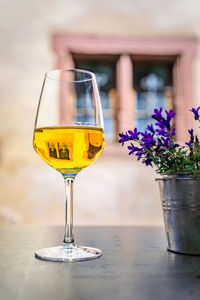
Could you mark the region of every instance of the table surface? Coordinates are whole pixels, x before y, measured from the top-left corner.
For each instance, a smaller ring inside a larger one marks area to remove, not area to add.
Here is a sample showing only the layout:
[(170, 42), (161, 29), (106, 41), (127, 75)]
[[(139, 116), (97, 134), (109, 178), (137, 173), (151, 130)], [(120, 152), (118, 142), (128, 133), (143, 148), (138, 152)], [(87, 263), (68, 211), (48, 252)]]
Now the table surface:
[(78, 244), (100, 248), (103, 252), (103, 256), (95, 260), (80, 262), (50, 262), (39, 260), (34, 257), (34, 251), (40, 248), (58, 245), (62, 241), (64, 228), (56, 227), (34, 227), (30, 226), (10, 227), (0, 226), (0, 299), (5, 300), (16, 299), (35, 300), (101, 300), (105, 299), (118, 300), (132, 299), (137, 300), (170, 300), (200, 299), (200, 257), (170, 253), (166, 249), (166, 242), (164, 229), (156, 227), (79, 227), (74, 230), (76, 239)]

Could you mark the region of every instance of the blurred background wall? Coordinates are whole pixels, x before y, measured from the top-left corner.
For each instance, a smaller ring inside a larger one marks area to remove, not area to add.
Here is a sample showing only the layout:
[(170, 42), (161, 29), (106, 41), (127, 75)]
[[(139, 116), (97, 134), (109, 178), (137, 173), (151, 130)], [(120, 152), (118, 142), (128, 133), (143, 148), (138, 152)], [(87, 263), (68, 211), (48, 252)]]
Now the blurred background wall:
[[(188, 111), (188, 103), (196, 106), (200, 104), (200, 53), (199, 49), (200, 33), (200, 4), (198, 0), (180, 0), (174, 1), (154, 0), (150, 1), (144, 0), (139, 1), (133, 0), (122, 1), (114, 0), (105, 1), (81, 0), (68, 1), (61, 0), (27, 1), (1, 0), (0, 5), (0, 105), (0, 223), (49, 224), (64, 225), (64, 186), (62, 176), (49, 167), (37, 156), (32, 147), (32, 140), (34, 121), (36, 110), (44, 73), (58, 66), (58, 55), (53, 48), (53, 42), (56, 35), (63, 35), (104, 38), (109, 37), (134, 39), (163, 38), (192, 40), (196, 45), (196, 50), (190, 71), (191, 78), (187, 79), (187, 71), (185, 71), (186, 82), (190, 79), (191, 89), (190, 102), (181, 105)], [(163, 224), (158, 187), (155, 181), (156, 174), (152, 168), (141, 165), (135, 161), (133, 157), (128, 157), (127, 152), (112, 140), (117, 139), (117, 131), (114, 137), (108, 141), (104, 154), (92, 165), (77, 176), (74, 194), (74, 224), (79, 225), (159, 225)], [(134, 62), (139, 73), (144, 61), (138, 55)], [(140, 126), (143, 126), (140, 105), (136, 103), (137, 115), (142, 120)], [(79, 56), (74, 58), (76, 64), (84, 64), (83, 58)], [(173, 81), (168, 91), (173, 95)], [(137, 103), (140, 95), (140, 86), (138, 86)], [(88, 57), (85, 57), (85, 64), (88, 63)], [(183, 121), (181, 127), (185, 127)]]

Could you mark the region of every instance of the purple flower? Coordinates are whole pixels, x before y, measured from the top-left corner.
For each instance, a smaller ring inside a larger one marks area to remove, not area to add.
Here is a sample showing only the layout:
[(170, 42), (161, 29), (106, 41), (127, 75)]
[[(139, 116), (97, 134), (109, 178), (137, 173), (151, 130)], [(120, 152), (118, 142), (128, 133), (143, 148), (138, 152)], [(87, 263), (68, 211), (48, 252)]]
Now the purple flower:
[(173, 145), (173, 148), (179, 147), (180, 145), (176, 143)]
[[(194, 136), (193, 129), (189, 130), (188, 131), (190, 135), (190, 141), (185, 143), (190, 149), (192, 149), (194, 145)], [(197, 141), (198, 141), (197, 135), (196, 137)]]
[(175, 114), (176, 115), (175, 111), (174, 113), (172, 109), (168, 111), (166, 109), (165, 112), (167, 116), (167, 120), (169, 120), (170, 121), (173, 117), (174, 119)]
[(184, 144), (187, 145), (189, 147), (191, 147), (192, 143), (191, 141), (187, 142)]
[(134, 154), (138, 157), (138, 161), (144, 153), (144, 150), (143, 149), (141, 150)]
[(127, 133), (123, 134), (124, 133), (120, 133), (119, 136), (120, 138), (118, 142), (122, 144), (123, 147), (124, 143), (125, 142), (131, 140), (131, 139)]
[(166, 137), (170, 137), (170, 135), (173, 136), (175, 136), (175, 128), (170, 130), (169, 132), (164, 129), (166, 128), (159, 128), (161, 129), (156, 129), (157, 135)]
[(200, 108), (200, 105), (197, 109), (193, 108), (190, 110), (189, 111), (193, 112), (195, 120), (198, 120), (199, 119), (199, 115), (198, 112)]
[(141, 141), (143, 142), (143, 147), (149, 149), (156, 144), (155, 140), (154, 139), (154, 134), (149, 133), (145, 132), (146, 133), (141, 133), (143, 137), (142, 137)]
[(137, 128), (135, 128), (134, 131), (129, 130), (128, 132), (129, 136), (133, 139), (137, 139), (136, 140), (139, 138), (140, 132), (137, 131)]
[(171, 147), (172, 143), (171, 139), (167, 137), (167, 138), (162, 137), (161, 140), (162, 138), (163, 146), (169, 149)]
[(162, 114), (162, 108), (159, 109), (161, 110), (156, 109), (154, 110), (154, 114), (152, 115), (152, 119), (153, 118), (158, 121), (162, 119), (163, 119)]
[(158, 144), (154, 150), (155, 150), (156, 155), (158, 155), (160, 151), (161, 145), (162, 144)]
[(129, 154), (130, 155), (136, 152), (136, 151), (140, 151), (141, 149), (137, 147), (135, 147), (131, 142), (131, 145), (127, 147), (130, 151)]
[(188, 131), (190, 135), (190, 138), (191, 142), (194, 142), (194, 138), (193, 129), (189, 130)]
[(171, 128), (171, 135), (174, 136), (176, 135), (176, 131), (174, 127), (172, 130)]
[(163, 119), (158, 122), (157, 125), (162, 128), (168, 128), (166, 129), (170, 130), (170, 120), (167, 120), (163, 118)]
[(152, 166), (152, 159), (148, 158), (143, 160), (142, 159), (142, 164), (143, 162), (146, 166), (150, 166), (148, 165)]
[(140, 132), (137, 131), (137, 128), (135, 128), (134, 131), (129, 130), (127, 134), (127, 131), (124, 135), (124, 133), (120, 133), (119, 136), (120, 138), (118, 142), (122, 144), (123, 147), (124, 143), (125, 142), (131, 140), (138, 140), (139, 138)]
[(166, 132), (165, 128), (159, 128), (161, 129), (156, 129), (157, 134), (162, 136), (169, 137), (169, 133), (167, 132)]
[(155, 131), (152, 124), (147, 126), (147, 130), (148, 130), (152, 133), (153, 133), (154, 135)]
[(152, 166), (152, 160), (149, 159), (145, 161), (146, 166), (150, 166), (148, 165)]
[(171, 121), (174, 117), (176, 114), (172, 111), (174, 110), (168, 110), (170, 111), (165, 110), (165, 111), (167, 118), (164, 118), (162, 115), (162, 108), (159, 109), (161, 110), (156, 109), (154, 110), (154, 114), (152, 115), (152, 119), (153, 118), (157, 121), (156, 125), (160, 128), (166, 128), (168, 132), (170, 130), (171, 126), (170, 121), (171, 123)]

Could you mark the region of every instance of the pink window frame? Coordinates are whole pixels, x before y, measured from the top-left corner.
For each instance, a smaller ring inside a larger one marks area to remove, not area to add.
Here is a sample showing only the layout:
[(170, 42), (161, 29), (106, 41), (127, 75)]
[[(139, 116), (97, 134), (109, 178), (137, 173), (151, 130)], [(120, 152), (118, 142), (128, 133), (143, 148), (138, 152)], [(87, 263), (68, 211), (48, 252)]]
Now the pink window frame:
[(76, 36), (65, 34), (55, 34), (52, 39), (53, 49), (57, 57), (56, 68), (73, 68), (74, 64), (72, 54), (82, 54), (93, 55), (91, 54), (119, 55), (119, 59), (116, 67), (118, 101), (117, 106), (118, 110), (117, 123), (119, 132), (133, 127), (134, 114), (133, 87), (133, 65), (131, 59), (134, 55), (157, 56), (171, 56), (175, 57), (175, 62), (173, 72), (173, 87), (174, 105), (176, 112), (176, 128), (177, 138), (180, 142), (186, 138), (186, 128), (191, 128), (193, 125), (193, 121), (188, 114), (188, 110), (194, 105), (193, 100), (193, 66), (194, 58), (197, 52), (197, 41), (192, 38), (118, 38), (96, 37)]

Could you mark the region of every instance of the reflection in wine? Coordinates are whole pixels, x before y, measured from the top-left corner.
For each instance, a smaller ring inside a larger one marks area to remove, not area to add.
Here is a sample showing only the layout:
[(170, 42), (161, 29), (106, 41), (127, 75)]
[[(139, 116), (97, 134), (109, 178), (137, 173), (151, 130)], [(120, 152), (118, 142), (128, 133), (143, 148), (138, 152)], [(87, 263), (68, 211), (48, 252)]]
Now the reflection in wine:
[(34, 133), (34, 137), (33, 144), (36, 151), (43, 160), (52, 167), (60, 172), (65, 174), (70, 173), (75, 174), (92, 163), (100, 154), (103, 150), (104, 146), (104, 134), (102, 128), (86, 126), (60, 126), (54, 127), (39, 128), (35, 129)]

